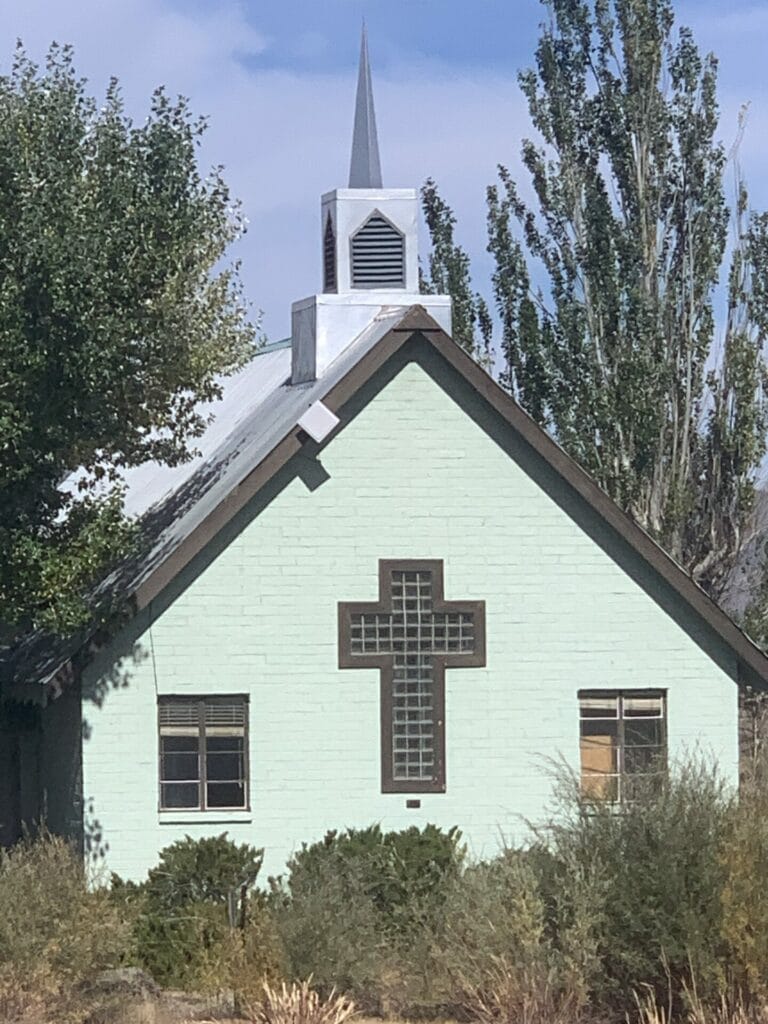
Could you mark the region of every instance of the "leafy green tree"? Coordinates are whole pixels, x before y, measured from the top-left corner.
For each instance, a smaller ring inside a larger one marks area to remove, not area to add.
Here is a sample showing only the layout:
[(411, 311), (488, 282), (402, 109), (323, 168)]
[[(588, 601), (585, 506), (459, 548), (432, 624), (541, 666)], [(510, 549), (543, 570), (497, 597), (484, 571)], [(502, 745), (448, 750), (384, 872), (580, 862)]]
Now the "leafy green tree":
[[(18, 48), (9, 74), (0, 77), (0, 623), (6, 644), (33, 627), (65, 632), (81, 624), (87, 615), (85, 593), (130, 546), (134, 530), (121, 511), (120, 471), (150, 459), (173, 464), (190, 457), (190, 444), (206, 425), (194, 406), (220, 394), (219, 376), (240, 367), (252, 352), (255, 330), (248, 322), (236, 266), (221, 263), (231, 242), (243, 232), (244, 222), (217, 168), (205, 179), (197, 169), (197, 149), (205, 124), (191, 115), (185, 100), (171, 101), (161, 88), (153, 95), (149, 117), (138, 127), (127, 118), (117, 83), (112, 81), (102, 104), (90, 97), (74, 70), (71, 50), (53, 45), (41, 70)], [(60, 487), (71, 473), (77, 476), (76, 486)]]
[[(717, 140), (716, 59), (700, 54), (688, 29), (676, 30), (670, 0), (548, 0), (534, 67), (518, 76), (539, 141), (524, 140), (521, 159), (530, 177), (531, 203), (526, 202), (508, 169), (499, 167), (499, 181), (488, 189), (489, 250), (494, 258), (493, 289), (501, 328), (502, 382), (575, 459), (710, 592), (717, 596), (741, 542), (753, 503), (755, 472), (765, 451), (764, 364), (760, 351), (768, 325), (768, 219), (749, 212), (746, 192), (737, 170), (737, 208), (730, 214), (724, 192), (729, 156)], [(716, 316), (717, 291), (726, 258), (730, 258), (723, 310)], [(732, 254), (727, 256), (729, 218), (734, 227)]]

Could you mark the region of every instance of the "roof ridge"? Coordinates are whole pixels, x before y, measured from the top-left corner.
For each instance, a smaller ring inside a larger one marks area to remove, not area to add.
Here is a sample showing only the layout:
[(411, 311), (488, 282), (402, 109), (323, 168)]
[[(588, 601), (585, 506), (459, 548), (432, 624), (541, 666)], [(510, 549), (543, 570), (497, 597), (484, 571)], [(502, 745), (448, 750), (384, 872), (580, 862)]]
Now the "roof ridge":
[(255, 357), (274, 351), (291, 347), (292, 341), (292, 337), (288, 337), (275, 341), (266, 343), (259, 347), (255, 353)]

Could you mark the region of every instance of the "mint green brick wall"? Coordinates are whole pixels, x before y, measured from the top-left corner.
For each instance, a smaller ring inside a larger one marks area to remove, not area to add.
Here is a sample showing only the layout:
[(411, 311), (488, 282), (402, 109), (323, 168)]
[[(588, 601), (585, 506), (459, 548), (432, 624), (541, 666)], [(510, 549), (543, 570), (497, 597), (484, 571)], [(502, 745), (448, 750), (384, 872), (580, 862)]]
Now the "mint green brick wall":
[[(708, 654), (673, 617), (667, 594), (649, 595), (640, 584), (648, 571), (628, 561), (622, 568), (574, 519), (586, 515), (570, 495), (561, 495), (545, 470), (532, 479), (519, 463), (531, 457), (493, 421), (495, 440), (427, 373), (446, 374), (433, 358), (406, 364), (319, 455), (329, 479), (313, 490), (294, 475), (264, 508), (207, 564), (190, 568), (171, 603), (151, 609), (122, 643), (129, 652), (114, 666), (107, 655), (89, 670), (84, 690), (98, 688), (100, 703), (84, 699), (83, 794), (109, 868), (129, 877), (142, 876), (163, 846), (184, 835), (220, 831), (267, 848), (265, 871), (278, 872), (293, 848), (333, 827), (360, 826), (379, 820), (386, 829), (418, 824), (460, 825), (474, 855), (493, 854), (501, 836), (521, 836), (524, 819), (542, 814), (551, 786), (542, 758), (559, 756), (578, 763), (578, 688), (663, 686), (669, 691), (669, 743), (673, 757), (696, 745), (718, 757), (725, 775), (735, 780), (737, 771), (737, 701), (730, 656), (703, 634)], [(337, 603), (376, 599), (378, 558), (444, 558), (447, 599), (485, 599), (487, 608), (487, 667), (447, 671), (447, 793), (422, 795), (420, 810), (407, 810), (405, 794), (381, 795), (379, 772), (379, 683), (377, 671), (337, 669)], [(157, 808), (156, 694), (250, 693), (251, 812), (238, 815), (159, 815)], [(490, 414), (461, 394), (479, 420)], [(594, 526), (595, 536), (609, 548), (617, 542)], [(458, 381), (446, 375), (445, 385), (457, 395)]]

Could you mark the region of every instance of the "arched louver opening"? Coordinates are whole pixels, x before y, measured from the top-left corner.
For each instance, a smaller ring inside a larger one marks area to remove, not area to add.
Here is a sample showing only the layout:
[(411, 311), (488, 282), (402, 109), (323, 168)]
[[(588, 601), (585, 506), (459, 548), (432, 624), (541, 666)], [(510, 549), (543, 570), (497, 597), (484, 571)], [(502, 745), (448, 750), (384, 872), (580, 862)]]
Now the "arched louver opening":
[(337, 290), (336, 249), (335, 235), (332, 221), (329, 213), (326, 222), (323, 244), (324, 292), (333, 292)]
[(402, 287), (405, 283), (405, 249), (403, 235), (388, 221), (378, 213), (374, 213), (353, 237), (351, 245), (352, 277), (352, 288), (366, 289), (395, 287)]

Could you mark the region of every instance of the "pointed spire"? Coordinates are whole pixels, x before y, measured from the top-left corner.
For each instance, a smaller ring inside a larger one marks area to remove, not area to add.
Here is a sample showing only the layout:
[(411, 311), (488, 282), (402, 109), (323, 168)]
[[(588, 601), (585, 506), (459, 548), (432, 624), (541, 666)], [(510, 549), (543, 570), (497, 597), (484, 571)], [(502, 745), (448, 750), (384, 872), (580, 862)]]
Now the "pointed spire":
[(349, 188), (382, 188), (382, 181), (375, 115), (365, 22), (363, 23), (359, 69), (349, 183)]

